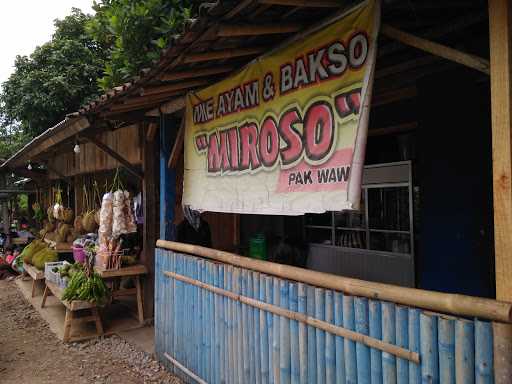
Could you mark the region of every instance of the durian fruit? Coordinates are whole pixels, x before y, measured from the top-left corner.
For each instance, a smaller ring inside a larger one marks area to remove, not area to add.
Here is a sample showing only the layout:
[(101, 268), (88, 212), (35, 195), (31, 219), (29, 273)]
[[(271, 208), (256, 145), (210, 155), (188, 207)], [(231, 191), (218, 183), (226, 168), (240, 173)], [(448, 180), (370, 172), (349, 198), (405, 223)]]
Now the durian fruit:
[(53, 208), (51, 205), (49, 208), (48, 206), (47, 213), (48, 221), (51, 223), (53, 223), (55, 220), (53, 209)]
[(39, 240), (34, 240), (28, 245), (24, 248), (20, 255), (24, 262), (28, 264), (32, 264), (32, 259), (34, 254), (38, 252), (40, 250), (46, 247), (46, 245), (43, 241)]
[(82, 223), (82, 219), (83, 221), (82, 215), (78, 215), (75, 219), (74, 222), (74, 230), (78, 233), (83, 233), (84, 231), (83, 225)]
[(75, 231), (76, 230), (71, 230), (68, 234), (66, 238), (66, 242), (69, 243), (71, 243), (78, 238), (80, 234)]
[(66, 224), (64, 223), (59, 226), (58, 233), (62, 239), (63, 238), (65, 242), (65, 240), (67, 236), (71, 230), (71, 226), (68, 224)]
[(73, 222), (74, 214), (73, 210), (70, 208), (64, 208), (63, 213), (63, 220), (65, 223), (70, 224)]
[(33, 265), (37, 268), (41, 270), (43, 270), (46, 262), (53, 262), (58, 261), (58, 255), (55, 251), (50, 249), (46, 247), (34, 254), (32, 259)]
[(95, 212), (94, 219), (95, 217), (95, 221), (98, 226), (100, 225), (100, 211), (98, 208)]
[(89, 211), (83, 215), (82, 222), (83, 227), (86, 232), (89, 233), (93, 232), (96, 230), (97, 226), (94, 215), (95, 215), (95, 211)]
[(56, 237), (55, 235), (55, 240), (53, 240), (57, 243), (62, 243), (66, 241), (66, 237), (61, 235), (61, 234), (57, 232)]
[(48, 223), (44, 225), (44, 228), (47, 232), (51, 232), (55, 230), (55, 226), (54, 223), (52, 223), (48, 222)]

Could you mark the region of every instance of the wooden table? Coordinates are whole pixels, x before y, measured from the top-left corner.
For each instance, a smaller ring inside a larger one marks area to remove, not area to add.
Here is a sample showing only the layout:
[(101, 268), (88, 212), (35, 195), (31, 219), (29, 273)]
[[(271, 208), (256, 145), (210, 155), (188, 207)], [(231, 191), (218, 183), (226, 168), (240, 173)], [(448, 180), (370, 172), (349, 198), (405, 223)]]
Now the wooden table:
[(44, 239), (44, 240), (48, 245), (51, 249), (55, 250), (58, 253), (71, 253), (72, 251), (72, 243), (57, 243), (54, 241), (48, 239)]
[(45, 279), (44, 272), (29, 264), (25, 263), (23, 263), (23, 268), (32, 279), (32, 284), (31, 297), (33, 298), (35, 295), (35, 290), (36, 282), (39, 281), (43, 281), (43, 283)]
[[(85, 322), (94, 322), (96, 326), (97, 336), (103, 335), (103, 327), (96, 304), (87, 301), (75, 300), (72, 301), (62, 300), (63, 289), (51, 282), (47, 281), (41, 305), (41, 309), (45, 306), (46, 300), (49, 295), (54, 295), (66, 307), (66, 311), (64, 325), (64, 332), (63, 341), (65, 342), (77, 340), (71, 338), (71, 328), (73, 323), (75, 324)], [(74, 313), (83, 310), (90, 310), (90, 316), (76, 317)]]
[(112, 284), (112, 298), (135, 295), (136, 296), (137, 304), (138, 319), (141, 326), (144, 322), (143, 305), (143, 299), (141, 281), (141, 276), (147, 274), (147, 268), (143, 265), (140, 264), (128, 267), (123, 267), (119, 269), (110, 269), (106, 270), (95, 267), (95, 271), (105, 280), (119, 281), (124, 277), (133, 277), (135, 281), (135, 288), (127, 289), (121, 289), (116, 287), (116, 284)]
[(12, 238), (11, 240), (11, 244), (14, 245), (25, 245), (27, 244), (32, 240), (34, 239), (30, 238), (22, 237), (18, 237), (16, 238)]

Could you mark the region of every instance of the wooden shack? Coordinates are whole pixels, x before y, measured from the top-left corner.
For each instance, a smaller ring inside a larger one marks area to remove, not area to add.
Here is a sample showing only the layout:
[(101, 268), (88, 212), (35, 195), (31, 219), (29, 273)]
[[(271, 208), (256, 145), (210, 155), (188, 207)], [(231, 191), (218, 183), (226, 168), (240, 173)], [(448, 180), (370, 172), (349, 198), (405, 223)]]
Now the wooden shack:
[[(367, 202), (402, 201), (394, 210), (405, 210), (407, 226), (397, 229), (365, 225), (366, 242), (337, 240), (336, 213), (298, 218), (208, 213), (215, 251), (168, 242), (175, 239), (175, 226), (180, 220), (180, 200), (183, 177), (184, 95), (228, 77), (262, 54), (307, 35), (311, 28), (319, 28), (343, 13), (346, 5), (337, 1), (247, 0), (229, 4), (221, 2), (201, 8), (201, 16), (163, 52), (159, 62), (128, 83), (115, 88), (83, 108), (3, 165), (15, 168), (40, 155), (49, 155), (71, 175), (91, 167), (84, 152), (84, 162), (56, 150), (83, 141), (110, 155), (121, 165), (142, 177), (145, 212), (145, 261), (156, 283), (155, 316), (157, 355), (186, 380), (242, 382), (258, 377), (309, 380), (314, 365), (316, 380), (338, 376), (366, 378), (363, 368), (379, 369), (392, 379), (446, 380), (506, 383), (512, 375), (511, 280), (512, 263), (509, 230), (512, 224), (511, 95), (511, 6), (508, 0), (430, 2), (382, 1), (382, 16), (366, 157), (368, 183), (363, 185)], [(309, 251), (307, 270), (239, 257), (250, 234), (264, 230), (283, 235), (294, 232), (304, 235)], [(116, 144), (123, 129), (132, 130), (130, 144), (138, 137), (134, 152)], [(384, 240), (371, 247), (371, 237), (406, 239), (391, 246)], [(205, 321), (220, 327), (201, 334)], [(268, 337), (266, 345), (255, 342), (263, 333)], [(392, 213), (380, 210), (380, 217), (392, 217)], [(229, 356), (224, 366), (216, 356)], [(104, 168), (115, 163), (97, 160)], [(255, 333), (251, 333), (259, 318), (262, 322)], [(349, 224), (340, 231), (355, 232)], [(325, 348), (327, 356), (312, 348)], [(199, 359), (206, 350), (209, 361)], [(195, 345), (186, 342), (191, 334)]]

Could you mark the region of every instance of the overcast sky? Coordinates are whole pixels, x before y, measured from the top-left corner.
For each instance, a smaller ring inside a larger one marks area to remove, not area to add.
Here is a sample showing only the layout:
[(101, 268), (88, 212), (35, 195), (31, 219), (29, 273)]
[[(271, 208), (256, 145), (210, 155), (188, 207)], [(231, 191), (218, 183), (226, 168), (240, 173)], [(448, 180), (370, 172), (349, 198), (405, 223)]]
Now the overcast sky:
[(50, 39), (54, 31), (53, 19), (62, 18), (69, 14), (72, 7), (79, 8), (86, 13), (92, 13), (91, 7), (94, 0), (0, 0), (0, 83), (5, 81), (13, 71), (13, 66), (16, 55), (28, 55), (34, 50), (36, 46), (41, 45)]

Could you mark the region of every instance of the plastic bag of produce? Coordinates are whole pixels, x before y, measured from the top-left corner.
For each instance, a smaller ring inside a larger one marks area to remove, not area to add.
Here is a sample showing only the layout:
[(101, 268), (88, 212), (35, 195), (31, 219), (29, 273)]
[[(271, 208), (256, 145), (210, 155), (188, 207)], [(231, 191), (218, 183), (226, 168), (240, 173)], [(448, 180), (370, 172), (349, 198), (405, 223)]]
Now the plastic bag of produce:
[(126, 227), (125, 204), (125, 197), (123, 191), (119, 190), (114, 192), (113, 201), (113, 213), (112, 236), (114, 238), (118, 238), (122, 234), (126, 233)]
[(126, 221), (126, 233), (133, 233), (137, 231), (137, 227), (135, 222), (130, 196), (128, 191), (124, 191), (125, 203), (124, 209), (126, 217), (125, 219)]
[(98, 235), (99, 235), (100, 244), (104, 244), (112, 235), (113, 210), (113, 194), (109, 192), (110, 193), (105, 193), (102, 199), (102, 203), (100, 213), (100, 223)]

